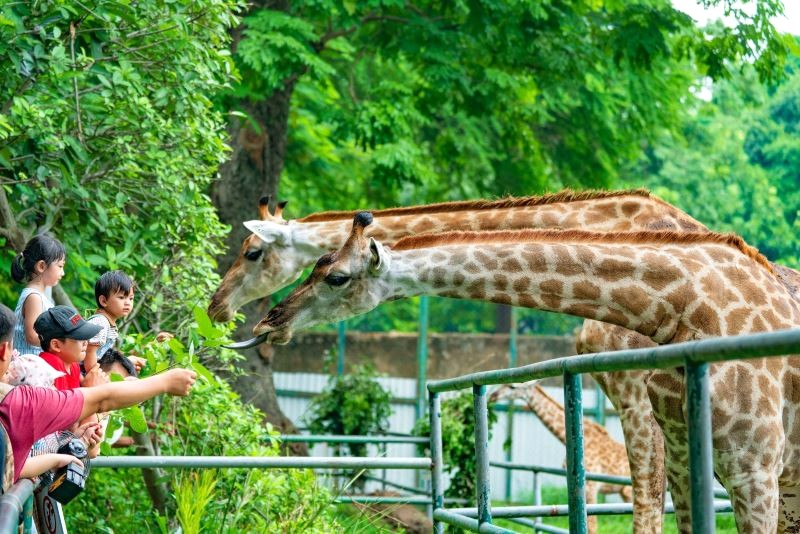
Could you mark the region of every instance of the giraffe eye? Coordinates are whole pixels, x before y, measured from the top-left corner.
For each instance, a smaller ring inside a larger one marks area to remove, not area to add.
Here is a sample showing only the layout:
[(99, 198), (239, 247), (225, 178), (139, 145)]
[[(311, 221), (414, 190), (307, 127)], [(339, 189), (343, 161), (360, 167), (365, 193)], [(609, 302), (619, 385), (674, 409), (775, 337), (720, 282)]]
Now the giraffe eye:
[(244, 257), (248, 260), (250, 261), (254, 261), (258, 260), (261, 256), (263, 252), (261, 249), (255, 249), (253, 250), (249, 250), (244, 253)]
[(338, 287), (342, 286), (350, 280), (350, 276), (345, 275), (341, 274), (330, 274), (324, 278), (325, 283), (331, 286)]

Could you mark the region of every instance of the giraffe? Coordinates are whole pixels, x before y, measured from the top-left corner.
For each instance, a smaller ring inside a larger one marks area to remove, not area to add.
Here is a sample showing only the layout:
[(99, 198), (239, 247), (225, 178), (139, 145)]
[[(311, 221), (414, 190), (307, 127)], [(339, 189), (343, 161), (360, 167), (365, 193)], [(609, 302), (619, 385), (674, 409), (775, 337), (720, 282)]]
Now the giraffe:
[[(584, 417), (583, 421), (584, 437), (584, 465), (586, 472), (631, 477), (625, 445), (612, 438), (604, 427)], [(566, 433), (564, 407), (554, 399), (536, 382), (515, 385), (511, 384), (502, 386), (493, 392), (490, 397), (491, 402), (506, 399), (519, 399), (524, 401), (528, 407), (542, 422), (545, 426), (562, 444), (566, 445)], [(625, 502), (632, 502), (632, 487), (586, 480), (586, 503), (591, 504), (597, 503), (597, 494), (620, 494)], [(589, 534), (597, 533), (597, 521), (595, 516), (589, 516), (587, 525)]]
[[(375, 219), (367, 234), (386, 243), (417, 233), (462, 229), (477, 230), (539, 228), (578, 228), (605, 231), (652, 229), (706, 232), (707, 228), (682, 211), (640, 189), (627, 191), (589, 191), (578, 193), (567, 191), (541, 196), (491, 201), (469, 201), (386, 209), (374, 212)], [(268, 197), (263, 197), (259, 204), (260, 219), (244, 223), (254, 233), (244, 241), (238, 258), (226, 274), (209, 307), (209, 315), (215, 320), (229, 320), (239, 306), (254, 299), (264, 297), (296, 280), (304, 268), (312, 264), (319, 256), (342, 246), (350, 232), (354, 211), (321, 212), (296, 220), (285, 221), (281, 215), (286, 203), (279, 203), (273, 216), (267, 209)], [(594, 373), (594, 377), (619, 413), (631, 466), (634, 492), (634, 532), (657, 532), (661, 530), (664, 486), (662, 431), (653, 418), (645, 380), (649, 373), (642, 371), (622, 371), (613, 373)], [(654, 345), (650, 339), (619, 327), (587, 320), (577, 339), (577, 353), (588, 353)], [(800, 284), (800, 277), (795, 271), (774, 265), (788, 286), (795, 288)], [(673, 497), (679, 502), (683, 485), (672, 489)]]
[[(363, 232), (372, 219), (369, 212), (356, 215), (351, 234), (341, 250), (321, 256), (308, 278), (265, 316), (254, 328), (255, 342), (287, 343), (294, 330), (346, 318), (369, 311), (382, 302), (422, 294), (481, 300), (559, 312), (618, 325), (662, 344), (711, 337), (800, 327), (800, 305), (771, 264), (738, 236), (728, 234), (651, 231), (597, 233), (575, 230), (537, 230), (427, 234), (400, 239), (390, 250)], [(710, 380), (715, 472), (730, 493), (739, 532), (786, 532), (800, 529), (797, 497), (800, 490), (800, 418), (796, 384), (800, 384), (800, 357), (796, 356), (719, 363), (711, 365)], [(653, 406), (666, 422), (668, 475), (674, 488), (684, 481), (681, 451), (675, 444), (685, 445), (686, 425), (681, 410), (658, 387), (651, 391)], [(675, 372), (652, 372), (666, 377), (663, 382), (683, 395), (683, 386)]]

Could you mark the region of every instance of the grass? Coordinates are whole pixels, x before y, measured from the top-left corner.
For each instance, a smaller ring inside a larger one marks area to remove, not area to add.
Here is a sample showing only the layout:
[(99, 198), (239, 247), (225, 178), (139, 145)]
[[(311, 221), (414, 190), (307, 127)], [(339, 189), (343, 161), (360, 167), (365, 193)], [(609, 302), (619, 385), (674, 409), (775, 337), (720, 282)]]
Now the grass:
[[(603, 534), (629, 534), (632, 530), (632, 516), (598, 516), (598, 533)], [(567, 502), (566, 488), (558, 487), (542, 487), (542, 504), (563, 504)], [(733, 534), (737, 533), (732, 512), (727, 514), (718, 514), (716, 522), (716, 532), (720, 534)], [(674, 514), (666, 514), (664, 517), (663, 534), (678, 534)], [(506, 520), (498, 519), (493, 523), (520, 532), (531, 532), (530, 528)], [(543, 523), (566, 529), (568, 528), (568, 518), (563, 516), (558, 518), (545, 518)], [(523, 504), (528, 505), (533, 502), (533, 498), (522, 499), (525, 501), (512, 503), (518, 505)], [(502, 506), (512, 504), (505, 502), (494, 502), (493, 506)]]
[(401, 530), (392, 528), (382, 521), (380, 513), (359, 508), (351, 504), (342, 504), (337, 505), (335, 517), (337, 521), (342, 527), (342, 532), (349, 534), (395, 534), (403, 531)]

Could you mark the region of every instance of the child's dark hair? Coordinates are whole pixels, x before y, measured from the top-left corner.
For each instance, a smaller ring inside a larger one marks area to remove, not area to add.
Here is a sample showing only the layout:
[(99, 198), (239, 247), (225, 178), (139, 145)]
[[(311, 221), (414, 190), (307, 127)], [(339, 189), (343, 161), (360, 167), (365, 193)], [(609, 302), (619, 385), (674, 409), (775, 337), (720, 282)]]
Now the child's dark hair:
[(0, 303), (0, 343), (3, 343), (7, 341), (11, 341), (16, 323), (16, 316), (8, 307)]
[(130, 376), (138, 377), (138, 374), (135, 367), (131, 361), (119, 351), (113, 348), (109, 348), (98, 361), (98, 363), (104, 372), (109, 372), (115, 362), (120, 364)]
[(98, 308), (102, 308), (100, 301), (100, 296), (104, 296), (108, 298), (120, 291), (127, 295), (135, 288), (135, 283), (128, 275), (121, 271), (117, 270), (104, 273), (98, 280), (95, 285), (95, 297)]
[(12, 262), (11, 267), (11, 275), (13, 279), (19, 283), (23, 283), (32, 279), (35, 272), (35, 266), (40, 261), (44, 261), (46, 266), (63, 259), (66, 258), (66, 250), (63, 244), (53, 237), (47, 234), (39, 234), (28, 241), (23, 252), (17, 255)]

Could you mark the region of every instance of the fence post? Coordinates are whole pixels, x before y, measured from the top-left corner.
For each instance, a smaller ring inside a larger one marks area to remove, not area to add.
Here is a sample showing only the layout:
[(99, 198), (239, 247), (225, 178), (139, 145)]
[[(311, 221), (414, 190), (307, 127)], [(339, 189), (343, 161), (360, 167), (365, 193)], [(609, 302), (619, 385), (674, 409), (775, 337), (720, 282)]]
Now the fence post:
[(344, 373), (346, 342), (346, 321), (340, 321), (337, 325), (337, 375), (342, 376)]
[[(509, 362), (508, 367), (512, 368), (517, 366), (518, 347), (517, 342), (517, 331), (516, 308), (511, 307), (509, 338)], [(512, 462), (513, 456), (513, 426), (515, 413), (513, 399), (508, 405), (506, 435), (506, 440), (507, 448), (505, 452), (505, 458), (507, 462)], [(513, 470), (506, 470), (505, 489), (505, 501), (511, 501), (512, 480)]]
[(584, 452), (582, 419), (583, 415), (582, 404), (582, 391), (581, 376), (567, 372), (564, 373), (565, 420), (566, 430), (568, 503), (569, 507), (569, 532), (577, 534), (585, 534), (587, 526), (585, 487)]
[(427, 370), (428, 348), (429, 297), (424, 295), (420, 297), (419, 314), (419, 328), (417, 348), (418, 377), (417, 394), (416, 418), (419, 419), (424, 416), (425, 410)]
[[(430, 441), (430, 446), (432, 466), (431, 485), (432, 504), (434, 513), (438, 509), (443, 507), (443, 483), (442, 479), (443, 459), (442, 434), (441, 423), (441, 402), (438, 393), (432, 391), (429, 395)], [(434, 534), (443, 534), (444, 530), (444, 524), (434, 518)]]
[(488, 413), (486, 391), (486, 386), (480, 385), (473, 385), (474, 406), (475, 444), (477, 474), (476, 495), (479, 526), (485, 523), (491, 524), (492, 520), (491, 513), (489, 467), (488, 434)]
[(696, 363), (686, 360), (686, 384), (690, 464), (691, 509), (692, 532), (715, 533), (715, 517), (713, 507), (713, 481), (711, 419), (710, 398), (708, 379), (709, 367), (707, 363)]

